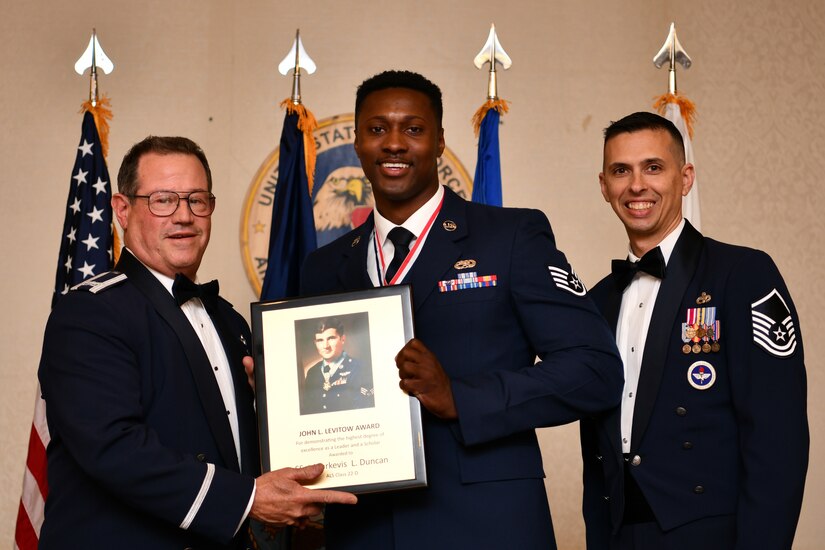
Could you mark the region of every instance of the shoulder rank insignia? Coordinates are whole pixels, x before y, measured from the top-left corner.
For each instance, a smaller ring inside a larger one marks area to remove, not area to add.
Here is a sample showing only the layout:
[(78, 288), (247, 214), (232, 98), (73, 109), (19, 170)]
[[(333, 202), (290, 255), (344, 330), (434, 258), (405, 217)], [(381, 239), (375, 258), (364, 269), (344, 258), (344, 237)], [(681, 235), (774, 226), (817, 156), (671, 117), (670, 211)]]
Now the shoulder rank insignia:
[(586, 293), (586, 288), (572, 268), (572, 266), (569, 273), (563, 269), (553, 266), (548, 266), (549, 271), (556, 286), (561, 289), (565, 290), (577, 296), (584, 296)]
[(793, 318), (787, 304), (777, 290), (773, 289), (769, 294), (752, 304), (753, 341), (771, 354), (778, 357), (788, 357), (794, 353), (797, 343)]
[(696, 361), (688, 367), (687, 378), (690, 385), (697, 390), (706, 390), (713, 386), (716, 380), (716, 373), (714, 368), (708, 361)]
[(86, 291), (94, 294), (118, 285), (127, 279), (127, 274), (116, 271), (109, 271), (93, 277), (71, 287), (70, 291)]

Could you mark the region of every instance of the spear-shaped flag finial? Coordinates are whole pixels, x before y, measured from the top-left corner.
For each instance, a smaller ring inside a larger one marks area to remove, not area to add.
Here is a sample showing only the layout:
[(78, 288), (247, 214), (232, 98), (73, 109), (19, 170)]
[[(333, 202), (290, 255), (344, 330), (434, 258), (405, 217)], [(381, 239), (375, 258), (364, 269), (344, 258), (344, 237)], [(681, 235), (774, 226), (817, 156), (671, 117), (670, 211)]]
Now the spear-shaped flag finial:
[(92, 35), (86, 50), (83, 54), (77, 61), (75, 65), (75, 71), (80, 75), (84, 74), (85, 70), (91, 68), (90, 77), (90, 89), (89, 100), (93, 107), (97, 105), (98, 97), (97, 67), (99, 68), (106, 74), (110, 74), (114, 67), (113, 63), (104, 52), (97, 38), (95, 29), (93, 29)]
[(499, 125), (501, 115), (508, 112), (508, 101), (498, 98), (496, 65), (500, 64), (504, 70), (511, 68), (512, 61), (501, 45), (496, 34), (495, 25), (492, 23), (486, 43), (474, 59), (475, 66), (480, 70), (485, 63), (489, 63), (487, 98), (484, 103), (475, 113), (472, 120), (475, 133), (478, 137), (478, 157), (473, 185), (472, 202), (499, 206), (503, 205), (499, 140)]
[(511, 67), (512, 61), (501, 45), (496, 34), (495, 25), (491, 23), (491, 28), (486, 43), (474, 59), (474, 64), (480, 70), (486, 62), (490, 64), (488, 80), (488, 99), (493, 100), (498, 100), (496, 74), (496, 63), (499, 63), (505, 71)]
[(300, 76), (302, 69), (309, 74), (315, 73), (316, 66), (305, 50), (298, 29), (291, 50), (279, 65), (279, 71), (283, 76), (293, 69), (293, 82), (292, 95), (281, 102), (280, 106), (285, 110), (285, 114), (278, 155), (278, 180), (273, 202), (267, 267), (261, 289), (260, 300), (278, 300), (299, 295), (301, 267), (305, 259), (317, 246), (312, 197), (314, 172), (316, 160), (316, 144), (313, 131), (317, 128), (317, 122), (312, 114), (301, 101)]
[(677, 94), (676, 77), (676, 65), (680, 64), (686, 69), (690, 68), (692, 61), (681, 45), (676, 34), (675, 23), (671, 22), (668, 35), (663, 45), (657, 54), (653, 57), (653, 62), (656, 68), (661, 68), (666, 62), (669, 63), (669, 83), (668, 92), (671, 94)]
[(291, 97), (291, 101), (296, 105), (301, 104), (300, 77), (302, 68), (309, 74), (313, 74), (316, 70), (316, 65), (304, 48), (300, 35), (300, 29), (298, 29), (291, 50), (281, 62), (278, 67), (279, 71), (282, 75), (287, 75), (290, 70), (293, 70), (293, 88)]
[[(684, 69), (689, 69), (693, 62), (681, 45), (676, 35), (675, 24), (671, 23), (668, 35), (662, 47), (652, 60), (656, 68), (661, 68), (665, 63), (669, 63), (669, 79), (668, 92), (656, 98), (653, 106), (662, 115), (673, 123), (682, 135), (685, 152), (685, 159), (687, 163), (694, 164), (694, 159), (692, 143), (693, 126), (696, 115), (696, 109), (694, 103), (686, 96), (677, 92), (676, 79), (676, 65), (681, 64)], [(682, 214), (695, 228), (700, 229), (701, 225), (698, 178), (695, 178), (691, 190), (682, 200)]]

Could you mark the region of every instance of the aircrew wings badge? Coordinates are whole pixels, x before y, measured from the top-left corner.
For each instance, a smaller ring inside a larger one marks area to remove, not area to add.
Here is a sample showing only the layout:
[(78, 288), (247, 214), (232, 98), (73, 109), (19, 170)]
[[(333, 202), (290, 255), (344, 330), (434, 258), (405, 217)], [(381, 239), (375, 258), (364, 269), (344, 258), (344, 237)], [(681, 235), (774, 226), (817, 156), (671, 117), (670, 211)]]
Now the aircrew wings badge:
[(549, 271), (556, 286), (561, 289), (568, 291), (577, 296), (584, 296), (586, 293), (586, 288), (571, 266), (570, 272), (554, 266), (548, 266)]
[(785, 301), (775, 288), (769, 294), (752, 304), (752, 310), (753, 338), (755, 343), (771, 354), (778, 357), (788, 357), (793, 354), (797, 345), (796, 334), (793, 317)]

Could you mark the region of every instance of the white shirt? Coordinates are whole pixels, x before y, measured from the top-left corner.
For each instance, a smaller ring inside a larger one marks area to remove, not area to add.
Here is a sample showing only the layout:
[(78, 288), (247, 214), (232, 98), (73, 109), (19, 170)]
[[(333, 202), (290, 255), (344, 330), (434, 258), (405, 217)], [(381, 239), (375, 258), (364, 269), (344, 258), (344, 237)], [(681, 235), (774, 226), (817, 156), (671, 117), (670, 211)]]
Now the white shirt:
[[(634, 277), (623, 293), (616, 334), (616, 341), (624, 366), (625, 383), (621, 402), (621, 432), (623, 453), (630, 453), (633, 418), (642, 361), (652, 313), (661, 283), (660, 279), (640, 271)], [(666, 266), (685, 224), (684, 217), (678, 226), (659, 243)], [(629, 249), (628, 258), (634, 262), (640, 259)]]
[[(180, 306), (199, 338), (209, 359), (218, 384), (229, 420), (240, 468), (241, 455), (236, 400), (234, 388), (227, 357), (218, 333), (202, 302), (199, 298), (193, 298)], [(162, 274), (143, 264), (167, 290), (171, 296), (174, 279)], [(235, 532), (237, 534), (250, 512), (258, 486), (254, 485), (247, 506)], [(187, 517), (196, 515), (200, 507), (200, 501), (195, 501)]]
[[(221, 341), (212, 321), (202, 302), (199, 298), (193, 298), (180, 306), (199, 338), (210, 361), (222, 397), (229, 421), (240, 466), (241, 451), (240, 447), (238, 418), (234, 386), (227, 357)], [(172, 295), (173, 279), (147, 267), (150, 271)]]
[[(382, 216), (376, 208), (374, 212), (375, 228), (370, 237), (369, 247), (372, 252), (367, 255), (367, 271), (374, 286), (381, 286), (386, 270), (393, 258), (395, 249), (391, 240), (386, 237), (396, 225)], [(411, 256), (406, 266), (398, 272), (397, 280), (401, 282), (411, 268), (421, 251), (426, 240), (427, 234), (422, 234), (441, 203), (444, 195), (444, 188), (440, 184), (436, 193), (423, 205), (400, 225), (412, 233), (415, 237), (410, 244)], [(377, 245), (381, 244), (381, 253), (379, 255)], [(381, 254), (383, 253), (384, 265), (381, 265)]]

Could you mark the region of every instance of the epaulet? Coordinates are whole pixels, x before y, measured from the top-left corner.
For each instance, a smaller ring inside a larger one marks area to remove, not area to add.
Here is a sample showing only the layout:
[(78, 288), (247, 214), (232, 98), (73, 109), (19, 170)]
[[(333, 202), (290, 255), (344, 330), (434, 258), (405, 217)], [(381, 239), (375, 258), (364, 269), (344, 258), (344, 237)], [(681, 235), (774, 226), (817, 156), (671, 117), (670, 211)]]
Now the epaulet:
[(94, 294), (118, 285), (127, 279), (127, 274), (116, 271), (108, 271), (86, 280), (71, 287), (70, 291), (86, 291)]

